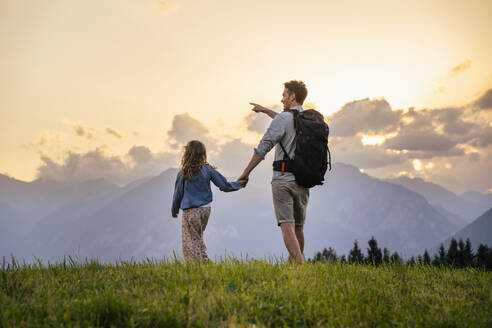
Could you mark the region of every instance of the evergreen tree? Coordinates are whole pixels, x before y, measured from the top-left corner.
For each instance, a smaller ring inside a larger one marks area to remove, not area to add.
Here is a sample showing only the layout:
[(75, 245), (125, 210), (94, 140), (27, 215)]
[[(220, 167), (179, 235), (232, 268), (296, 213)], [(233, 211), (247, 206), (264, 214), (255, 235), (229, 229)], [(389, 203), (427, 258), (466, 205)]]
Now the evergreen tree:
[(487, 270), (492, 270), (492, 248), (488, 247), (487, 245), (481, 244), (480, 244), (478, 248), (476, 257), (477, 259), (477, 266), (480, 268)]
[(313, 262), (319, 262), (319, 261), (323, 262), (328, 261), (333, 263), (338, 261), (338, 258), (335, 250), (331, 247), (327, 248), (329, 249), (324, 248), (321, 252), (317, 252), (314, 257), (313, 260)]
[(436, 254), (435, 254), (433, 259), (432, 261), (432, 265), (435, 266), (439, 266), (440, 264), (439, 256)]
[(465, 245), (462, 239), (460, 238), (458, 242), (458, 250), (457, 255), (456, 266), (462, 268), (465, 266)]
[(364, 256), (361, 251), (362, 250), (358, 247), (358, 243), (356, 239), (354, 242), (354, 246), (349, 253), (348, 260), (349, 263), (362, 263), (364, 260)]
[(346, 264), (347, 262), (346, 256), (344, 255), (343, 254), (340, 258), (340, 263), (342, 264)]
[(383, 250), (383, 262), (386, 263), (390, 263), (391, 259), (390, 258), (390, 251), (385, 247)]
[(324, 261), (328, 261), (333, 263), (338, 262), (338, 257), (335, 250), (331, 247), (330, 246), (327, 250), (326, 247), (323, 251), (322, 256), (323, 254), (323, 259)]
[(416, 262), (418, 263), (416, 264), (422, 265), (423, 263), (423, 259), (421, 255), (418, 255), (417, 258)]
[(446, 265), (447, 261), (447, 256), (446, 251), (443, 244), (441, 244), (439, 250), (439, 264), (442, 265)]
[(487, 246), (488, 245), (480, 244), (477, 250), (476, 259), (476, 265), (478, 268), (482, 268), (485, 269), (486, 267), (487, 262), (487, 258), (489, 251), (489, 250)]
[(468, 267), (472, 267), (474, 264), (474, 256), (472, 248), (470, 239), (468, 238), (467, 237), (464, 249), (463, 257), (464, 259), (464, 265)]
[(368, 242), (369, 248), (367, 249), (368, 255), (366, 261), (371, 264), (378, 266), (381, 264), (382, 260), (382, 253), (380, 248), (378, 248), (377, 242), (374, 237), (373, 235), (372, 237)]
[(486, 258), (486, 261), (485, 266), (486, 270), (492, 270), (492, 248), (489, 247), (488, 250)]
[(458, 245), (457, 241), (453, 238), (452, 237), (449, 248), (446, 255), (446, 263), (451, 266), (455, 266), (457, 264), (458, 256)]
[(401, 262), (401, 258), (397, 252), (394, 252), (391, 256), (391, 263), (400, 264)]
[(425, 250), (423, 257), (423, 264), (426, 265), (430, 265), (431, 263), (431, 259), (429, 254), (427, 250)]
[(410, 266), (415, 266), (416, 264), (415, 258), (412, 256), (412, 258), (411, 256), (409, 260), (408, 258), (407, 265)]

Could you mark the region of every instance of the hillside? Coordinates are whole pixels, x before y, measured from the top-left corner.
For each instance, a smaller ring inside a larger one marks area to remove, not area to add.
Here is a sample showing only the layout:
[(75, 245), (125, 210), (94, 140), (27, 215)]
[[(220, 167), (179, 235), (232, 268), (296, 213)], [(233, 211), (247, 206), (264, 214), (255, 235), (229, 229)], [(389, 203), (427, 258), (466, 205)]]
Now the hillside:
[(296, 265), (280, 262), (228, 260), (218, 263), (199, 264), (175, 262), (122, 263), (106, 267), (95, 262), (80, 264), (68, 262), (48, 267), (12, 267), (0, 269), (0, 323), (6, 327), (72, 326), (113, 327), (392, 327), (490, 327), (492, 323), (490, 312), (492, 305), (492, 284), (491, 273), (478, 270), (458, 270), (433, 267), (408, 267), (396, 265), (377, 267), (358, 265), (310, 264)]
[[(471, 223), (453, 235), (452, 237), (448, 238), (442, 242), (447, 248), (452, 238), (456, 240), (462, 239), (464, 241), (469, 238), (473, 247), (476, 249), (480, 244), (485, 244), (492, 248), (492, 208), (486, 212)], [(435, 251), (440, 246), (435, 246), (434, 249)]]

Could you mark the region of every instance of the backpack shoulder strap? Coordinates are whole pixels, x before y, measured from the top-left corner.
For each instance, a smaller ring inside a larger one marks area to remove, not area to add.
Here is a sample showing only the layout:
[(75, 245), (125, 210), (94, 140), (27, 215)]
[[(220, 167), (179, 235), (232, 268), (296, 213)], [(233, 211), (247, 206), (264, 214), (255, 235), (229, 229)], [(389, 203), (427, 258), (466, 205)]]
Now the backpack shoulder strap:
[[(286, 111), (290, 112), (293, 116), (294, 122), (294, 126), (295, 134), (296, 134), (294, 138), (298, 138), (297, 137), (297, 129), (298, 125), (297, 120), (298, 122), (297, 117), (299, 113), (299, 111), (295, 110), (290, 110), (290, 109)], [(279, 140), (279, 143), (284, 153), (284, 160), (291, 160), (287, 152), (281, 142)], [(295, 139), (294, 140), (295, 143)]]
[(285, 149), (281, 142), (279, 140), (279, 143), (284, 153), (284, 160), (286, 159), (290, 161), (290, 156), (289, 158), (288, 154)]
[(292, 113), (294, 121), (294, 128), (297, 133), (298, 123), (298, 119), (299, 111), (297, 110), (290, 110), (291, 114)]

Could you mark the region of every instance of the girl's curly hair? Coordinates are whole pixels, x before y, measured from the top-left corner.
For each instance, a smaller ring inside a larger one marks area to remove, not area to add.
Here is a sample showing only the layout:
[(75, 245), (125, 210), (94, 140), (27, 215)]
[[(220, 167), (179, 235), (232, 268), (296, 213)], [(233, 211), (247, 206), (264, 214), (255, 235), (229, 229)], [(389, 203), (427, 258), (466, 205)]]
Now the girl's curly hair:
[(208, 165), (214, 168), (216, 168), (207, 162), (206, 149), (205, 145), (201, 142), (197, 140), (193, 140), (188, 142), (184, 148), (184, 153), (181, 162), (181, 168), (183, 180), (184, 179), (192, 180), (191, 179), (199, 174), (203, 165)]

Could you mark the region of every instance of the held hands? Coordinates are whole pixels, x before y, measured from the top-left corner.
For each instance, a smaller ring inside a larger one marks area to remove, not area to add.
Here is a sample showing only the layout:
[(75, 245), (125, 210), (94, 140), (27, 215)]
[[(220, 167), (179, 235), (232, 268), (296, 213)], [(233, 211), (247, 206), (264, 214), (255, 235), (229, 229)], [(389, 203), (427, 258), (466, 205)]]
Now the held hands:
[(237, 179), (242, 186), (246, 186), (249, 180), (249, 175), (254, 168), (263, 160), (263, 158), (256, 154), (254, 154), (251, 159), (249, 163), (239, 178)]
[(242, 187), (246, 187), (247, 184), (249, 180), (249, 175), (245, 173), (243, 173), (238, 179), (238, 181), (241, 185)]
[(243, 188), (246, 187), (246, 186), (248, 182), (248, 180), (242, 179), (243, 180), (238, 180), (238, 181)]

